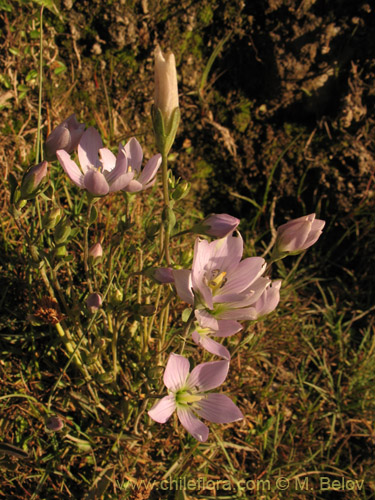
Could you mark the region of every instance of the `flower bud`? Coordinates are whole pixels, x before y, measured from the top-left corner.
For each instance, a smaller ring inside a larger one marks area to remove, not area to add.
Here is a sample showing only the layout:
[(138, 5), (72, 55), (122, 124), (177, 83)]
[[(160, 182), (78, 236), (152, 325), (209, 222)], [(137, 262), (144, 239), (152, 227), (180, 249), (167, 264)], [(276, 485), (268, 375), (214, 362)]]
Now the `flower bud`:
[(23, 178), (21, 184), (20, 190), (22, 199), (31, 199), (35, 197), (38, 191), (39, 186), (44, 179), (47, 174), (47, 169), (48, 165), (47, 161), (43, 161), (29, 170)]
[(100, 294), (96, 293), (91, 293), (88, 297), (86, 301), (86, 305), (90, 312), (94, 313), (101, 307), (102, 303), (102, 299)]
[(45, 229), (50, 229), (56, 226), (60, 219), (62, 214), (62, 212), (60, 208), (56, 208), (44, 214), (42, 218), (42, 228)]
[(85, 125), (78, 122), (74, 113), (68, 117), (68, 118), (55, 128), (47, 138), (44, 147), (45, 151), (45, 155), (48, 161), (52, 161), (56, 159), (56, 151), (60, 150), (64, 150), (68, 153), (70, 153), (77, 147), (82, 135), (84, 131)]
[(189, 193), (191, 186), (190, 182), (185, 181), (181, 181), (176, 187), (172, 193), (172, 199), (176, 201), (183, 199)]
[(203, 235), (211, 236), (217, 238), (223, 238), (229, 235), (239, 226), (240, 220), (234, 217), (227, 214), (211, 214), (202, 221), (196, 224), (192, 227), (191, 232), (198, 234)]
[(64, 426), (64, 424), (61, 418), (57, 416), (51, 416), (46, 419), (45, 424), (48, 431), (55, 432), (62, 430)]
[(154, 99), (155, 107), (159, 109), (163, 116), (165, 123), (168, 123), (172, 113), (179, 105), (177, 77), (175, 59), (174, 53), (170, 52), (164, 56), (159, 46), (157, 46), (155, 52), (155, 90)]
[(166, 157), (174, 141), (180, 119), (177, 77), (174, 53), (170, 52), (164, 56), (158, 45), (155, 51), (155, 85), (154, 104), (152, 112), (152, 116), (155, 135), (157, 146), (160, 153)]
[(102, 246), (100, 242), (98, 242), (91, 246), (88, 253), (89, 255), (93, 260), (101, 258), (103, 254), (103, 250)]
[(54, 230), (54, 240), (56, 244), (56, 245), (60, 245), (66, 242), (71, 233), (71, 227), (69, 223), (66, 219), (62, 219), (56, 226)]
[(318, 239), (321, 234), (325, 224), (324, 220), (315, 219), (315, 214), (310, 214), (310, 215), (295, 219), (284, 224), (278, 228), (275, 248), (278, 255), (285, 253), (298, 253), (312, 246)]
[(171, 283), (175, 283), (174, 282), (173, 270), (170, 268), (150, 268), (146, 270), (145, 269), (144, 273), (146, 276), (152, 279), (159, 284)]

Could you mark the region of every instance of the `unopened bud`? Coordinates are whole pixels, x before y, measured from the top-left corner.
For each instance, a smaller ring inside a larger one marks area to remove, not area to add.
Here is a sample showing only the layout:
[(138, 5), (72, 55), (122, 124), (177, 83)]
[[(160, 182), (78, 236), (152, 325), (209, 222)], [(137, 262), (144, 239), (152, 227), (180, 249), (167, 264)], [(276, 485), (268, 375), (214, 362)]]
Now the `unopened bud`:
[(56, 208), (46, 213), (42, 218), (42, 228), (45, 229), (50, 229), (56, 226), (60, 219), (62, 214), (62, 212), (60, 208)]
[(240, 220), (234, 217), (227, 214), (211, 214), (202, 221), (196, 224), (192, 227), (191, 232), (198, 234), (210, 236), (218, 238), (223, 238), (229, 235), (236, 229), (240, 222)]
[(181, 181), (183, 182), (180, 182), (172, 193), (172, 197), (175, 201), (183, 199), (189, 192), (190, 190), (191, 185), (190, 183), (186, 181)]
[(96, 293), (91, 293), (88, 297), (86, 301), (86, 305), (88, 309), (91, 313), (94, 313), (101, 307), (102, 303), (102, 299), (100, 294)]
[(172, 283), (174, 283), (174, 277), (172, 268), (149, 268), (142, 273), (146, 275), (146, 276), (152, 279), (159, 284)]
[(70, 153), (77, 147), (85, 128), (85, 124), (80, 124), (77, 120), (75, 114), (71, 114), (68, 118), (55, 128), (47, 138), (44, 147), (47, 160), (52, 161), (56, 159), (56, 151), (60, 150), (64, 150), (68, 153)]
[(88, 254), (93, 260), (101, 258), (103, 254), (103, 250), (102, 246), (100, 242), (96, 242), (93, 246), (90, 247)]
[(167, 155), (174, 141), (180, 118), (178, 95), (178, 89), (176, 67), (174, 54), (171, 51), (164, 56), (158, 45), (155, 51), (155, 85), (154, 104), (152, 114), (153, 123), (157, 146), (161, 154)]
[(51, 416), (46, 419), (45, 424), (48, 431), (55, 432), (62, 430), (64, 426), (64, 424), (61, 418), (57, 416)]
[(66, 242), (66, 241), (70, 235), (71, 231), (71, 227), (69, 223), (66, 220), (62, 219), (56, 226), (54, 232), (54, 238), (56, 245), (60, 245)]
[(121, 304), (123, 301), (123, 292), (116, 287), (112, 287), (111, 291), (109, 293), (109, 302), (114, 306)]
[(277, 238), (273, 254), (277, 257), (287, 253), (296, 254), (310, 247), (317, 241), (321, 234), (325, 224), (325, 221), (317, 219), (315, 213), (289, 221), (278, 228), (277, 233)]
[(31, 168), (25, 175), (22, 180), (20, 190), (21, 198), (26, 199), (31, 199), (35, 197), (38, 193), (40, 185), (46, 176), (47, 174), (47, 169), (48, 165), (47, 161), (44, 161)]

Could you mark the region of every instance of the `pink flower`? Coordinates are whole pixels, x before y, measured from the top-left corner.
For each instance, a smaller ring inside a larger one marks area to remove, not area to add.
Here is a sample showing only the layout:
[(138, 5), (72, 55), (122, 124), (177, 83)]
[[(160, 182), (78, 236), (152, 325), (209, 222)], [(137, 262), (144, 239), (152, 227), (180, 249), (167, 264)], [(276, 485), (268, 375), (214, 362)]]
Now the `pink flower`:
[(83, 134), (78, 147), (78, 155), (82, 172), (66, 151), (62, 150), (57, 151), (56, 155), (68, 177), (79, 187), (88, 191), (95, 196), (103, 196), (110, 192), (118, 191), (127, 186), (134, 176), (134, 172), (130, 172), (128, 168), (128, 160), (123, 148), (120, 147), (117, 157), (108, 149), (103, 147), (103, 144), (99, 134), (93, 127), (89, 127)]
[(295, 219), (288, 222), (279, 227), (277, 232), (276, 249), (279, 254), (286, 253), (295, 253), (303, 251), (313, 245), (318, 239), (321, 234), (325, 224), (325, 221), (317, 219), (315, 214), (310, 214), (310, 215)]
[(56, 152), (59, 150), (64, 150), (68, 153), (70, 153), (77, 147), (85, 128), (85, 125), (78, 122), (74, 113), (72, 114), (51, 132), (47, 138), (44, 146), (45, 150), (45, 154), (48, 161), (56, 160)]
[(205, 240), (196, 239), (192, 270), (174, 270), (175, 286), (180, 298), (193, 305), (198, 310), (196, 314), (201, 327), (219, 330), (219, 320), (254, 320), (258, 317), (255, 304), (271, 281), (267, 278), (262, 277), (266, 266), (264, 259), (259, 257), (252, 257), (241, 260), (243, 252), (243, 240), (239, 234), (237, 238), (232, 235), (209, 243)]
[(191, 231), (198, 234), (212, 236), (212, 237), (221, 238), (225, 237), (231, 234), (239, 226), (240, 220), (234, 217), (227, 214), (211, 214), (202, 221), (194, 225)]
[(146, 164), (142, 172), (141, 171), (141, 166), (143, 158), (143, 151), (137, 139), (133, 138), (128, 141), (124, 148), (121, 144), (120, 147), (121, 149), (126, 156), (128, 161), (128, 172), (132, 172), (133, 176), (132, 180), (122, 189), (127, 192), (139, 192), (154, 185), (156, 178), (156, 174), (161, 164), (162, 159), (160, 154), (154, 155)]
[(148, 413), (151, 418), (157, 422), (164, 423), (168, 420), (175, 410), (182, 425), (197, 440), (203, 442), (208, 438), (209, 429), (197, 416), (215, 423), (227, 423), (240, 420), (244, 417), (241, 412), (228, 396), (220, 393), (206, 393), (221, 385), (227, 376), (229, 365), (228, 361), (218, 361), (203, 363), (197, 366), (189, 373), (190, 367), (189, 362), (185, 357), (171, 353), (164, 374), (164, 383), (168, 390), (169, 394), (156, 403)]

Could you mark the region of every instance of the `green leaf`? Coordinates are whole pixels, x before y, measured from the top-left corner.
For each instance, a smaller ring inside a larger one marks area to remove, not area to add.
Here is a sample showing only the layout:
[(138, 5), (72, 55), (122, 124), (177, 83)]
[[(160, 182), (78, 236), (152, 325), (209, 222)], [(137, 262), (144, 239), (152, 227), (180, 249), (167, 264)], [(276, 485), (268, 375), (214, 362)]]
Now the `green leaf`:
[(59, 66), (56, 68), (55, 68), (54, 72), (57, 76), (58, 75), (66, 71), (67, 69), (67, 68), (63, 62), (58, 61)]
[(185, 308), (183, 312), (182, 313), (182, 320), (185, 324), (188, 321), (191, 314), (192, 310), (191, 308)]
[(38, 73), (35, 69), (31, 69), (33, 70), (30, 70), (25, 79), (26, 83), (27, 82), (31, 80), (36, 79), (38, 75)]
[(95, 206), (93, 206), (91, 210), (91, 212), (89, 221), (89, 225), (93, 224), (96, 221), (98, 214), (97, 210)]

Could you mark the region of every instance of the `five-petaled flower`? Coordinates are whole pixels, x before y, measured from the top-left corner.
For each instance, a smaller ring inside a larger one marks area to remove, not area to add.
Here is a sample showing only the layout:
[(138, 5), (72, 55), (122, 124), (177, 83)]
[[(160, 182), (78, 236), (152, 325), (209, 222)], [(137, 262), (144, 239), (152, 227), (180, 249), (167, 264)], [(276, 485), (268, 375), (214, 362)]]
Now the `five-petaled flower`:
[(157, 422), (164, 423), (168, 420), (175, 410), (182, 425), (196, 439), (202, 442), (207, 440), (209, 429), (197, 416), (215, 423), (228, 423), (240, 420), (244, 417), (241, 412), (229, 397), (220, 393), (211, 393), (207, 392), (221, 385), (227, 376), (229, 365), (228, 361), (216, 361), (204, 363), (197, 366), (189, 373), (190, 368), (189, 361), (181, 355), (170, 354), (164, 374), (164, 383), (168, 389), (169, 394), (156, 403), (148, 413), (151, 418)]
[(103, 196), (110, 192), (118, 191), (126, 187), (133, 178), (135, 173), (128, 170), (128, 159), (125, 153), (124, 148), (120, 148), (117, 157), (108, 149), (103, 147), (103, 143), (99, 134), (93, 127), (89, 127), (83, 134), (78, 147), (78, 155), (82, 172), (66, 151), (62, 150), (57, 151), (56, 155), (66, 173), (73, 183), (89, 192), (95, 196)]
[[(259, 257), (250, 257), (241, 261), (243, 250), (243, 241), (241, 236), (229, 236), (209, 243), (205, 240), (196, 239), (192, 270), (174, 270), (175, 284), (178, 296), (196, 308), (196, 315), (201, 327), (220, 330), (220, 320), (254, 320), (258, 318), (258, 312), (255, 306), (257, 302), (271, 282), (270, 278), (262, 277), (266, 267), (264, 259)], [(277, 301), (271, 301), (276, 305)]]

